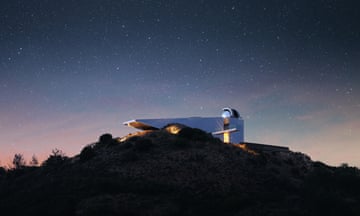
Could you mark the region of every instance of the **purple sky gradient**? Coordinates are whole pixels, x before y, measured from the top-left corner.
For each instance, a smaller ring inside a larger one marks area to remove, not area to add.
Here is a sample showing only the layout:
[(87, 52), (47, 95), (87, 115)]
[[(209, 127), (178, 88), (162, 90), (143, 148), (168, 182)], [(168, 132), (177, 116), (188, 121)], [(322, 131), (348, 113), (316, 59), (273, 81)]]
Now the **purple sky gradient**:
[(92, 1), (42, 1), (38, 0), (10, 1), (0, 2), (1, 25), (0, 41), (0, 165), (6, 166), (15, 153), (22, 153), (28, 161), (33, 154), (44, 160), (55, 147), (60, 149), (70, 156), (79, 153), (83, 146), (96, 141), (101, 134), (110, 132), (114, 136), (122, 136), (134, 130), (123, 126), (121, 122), (136, 118), (148, 118), (202, 116), (219, 116), (222, 108), (228, 106), (237, 109), (245, 120), (245, 141), (288, 146), (293, 150), (303, 152), (318, 160), (334, 165), (346, 163), (360, 167), (360, 88), (360, 22), (359, 4), (356, 0), (342, 1), (229, 1)]

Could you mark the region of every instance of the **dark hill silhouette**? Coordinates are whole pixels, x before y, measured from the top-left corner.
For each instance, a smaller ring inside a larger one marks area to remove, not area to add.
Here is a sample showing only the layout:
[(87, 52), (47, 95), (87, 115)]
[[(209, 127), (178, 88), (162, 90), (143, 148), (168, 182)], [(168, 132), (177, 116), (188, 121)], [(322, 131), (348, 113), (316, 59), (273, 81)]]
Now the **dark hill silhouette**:
[(109, 134), (102, 135), (97, 143), (85, 147), (78, 156), (69, 158), (57, 150), (39, 167), (26, 167), (0, 172), (0, 215), (7, 215), (154, 215), (306, 215), (360, 215), (360, 184), (359, 169), (346, 166), (332, 167), (319, 162), (312, 162), (308, 156), (301, 153), (287, 152), (255, 152), (226, 144), (198, 129), (182, 127), (176, 134), (170, 134), (168, 128), (158, 131), (137, 133), (121, 139), (115, 139)]

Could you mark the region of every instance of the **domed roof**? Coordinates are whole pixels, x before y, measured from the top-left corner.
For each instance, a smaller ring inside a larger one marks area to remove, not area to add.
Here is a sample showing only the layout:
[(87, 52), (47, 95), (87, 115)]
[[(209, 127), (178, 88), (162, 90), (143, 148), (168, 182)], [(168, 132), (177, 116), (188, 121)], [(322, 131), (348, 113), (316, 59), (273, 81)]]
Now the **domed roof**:
[(237, 110), (230, 108), (226, 107), (228, 108), (223, 108), (222, 117), (225, 118), (239, 118), (240, 116)]

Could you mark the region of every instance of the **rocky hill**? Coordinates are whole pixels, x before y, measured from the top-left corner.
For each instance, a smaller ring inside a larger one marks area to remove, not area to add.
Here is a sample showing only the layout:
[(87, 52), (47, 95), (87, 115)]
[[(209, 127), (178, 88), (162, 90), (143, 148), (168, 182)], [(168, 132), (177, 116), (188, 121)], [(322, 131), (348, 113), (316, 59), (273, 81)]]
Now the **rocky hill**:
[(358, 168), (345, 166), (331, 167), (319, 162), (312, 162), (308, 156), (301, 153), (287, 152), (266, 152), (256, 151), (229, 144), (225, 144), (200, 130), (186, 127), (175, 131), (168, 127), (159, 131), (143, 132), (115, 139), (109, 134), (102, 135), (97, 143), (85, 147), (78, 156), (69, 158), (57, 152), (53, 154), (39, 167), (23, 167), (0, 173), (0, 215), (157, 215), (317, 215), (360, 215), (360, 177)]

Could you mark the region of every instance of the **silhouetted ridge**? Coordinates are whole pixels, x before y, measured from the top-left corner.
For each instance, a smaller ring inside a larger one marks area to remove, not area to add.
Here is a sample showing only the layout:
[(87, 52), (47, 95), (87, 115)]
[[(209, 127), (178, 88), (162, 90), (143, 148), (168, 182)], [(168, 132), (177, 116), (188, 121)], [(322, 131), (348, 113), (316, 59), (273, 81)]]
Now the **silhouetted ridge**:
[(120, 138), (113, 138), (111, 134), (103, 134), (97, 142), (84, 147), (78, 155), (70, 158), (60, 151), (54, 151), (40, 167), (25, 167), (8, 171), (0, 170), (0, 207), (2, 215), (151, 215), (325, 215), (359, 215), (360, 186), (359, 169), (347, 166), (333, 167), (317, 162), (312, 162), (309, 157), (301, 153), (287, 152), (259, 152), (224, 143), (203, 131), (176, 124), (171, 124), (158, 131), (141, 132)]

